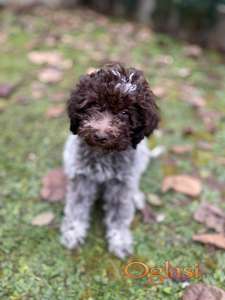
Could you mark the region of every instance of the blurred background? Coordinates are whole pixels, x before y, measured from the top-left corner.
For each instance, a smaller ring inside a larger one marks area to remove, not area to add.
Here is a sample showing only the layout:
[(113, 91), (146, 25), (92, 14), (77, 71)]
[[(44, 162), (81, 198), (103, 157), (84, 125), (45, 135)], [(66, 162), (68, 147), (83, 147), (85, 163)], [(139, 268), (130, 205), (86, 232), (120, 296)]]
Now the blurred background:
[[(205, 299), (212, 299), (208, 285), (215, 287), (213, 294), (224, 293), (225, 279), (225, 231), (225, 151), (225, 68), (224, 61), (225, 39), (225, 0), (113, 0), (109, 1), (91, 0), (78, 1), (66, 0), (62, 1), (52, 0), (28, 1), (0, 0), (0, 200), (0, 299), (20, 300), (29, 299), (59, 299), (104, 300), (191, 299), (185, 290), (200, 282), (205, 284), (192, 292), (196, 296), (204, 290)], [(148, 141), (150, 148), (162, 144), (166, 150), (162, 157), (152, 162), (142, 180), (141, 187), (146, 196), (147, 204), (145, 210), (136, 214), (132, 227), (134, 238), (134, 256), (150, 266), (163, 266), (168, 259), (173, 266), (193, 266), (199, 263), (203, 277), (191, 279), (174, 277), (156, 286), (125, 278), (123, 271), (124, 263), (108, 253), (102, 221), (103, 213), (99, 205), (94, 208), (91, 228), (85, 245), (72, 253), (59, 244), (59, 227), (62, 219), (65, 193), (65, 178), (62, 171), (62, 155), (63, 145), (69, 132), (69, 125), (64, 106), (71, 90), (81, 75), (92, 71), (109, 61), (117, 61), (143, 70), (152, 90), (155, 94), (161, 111), (160, 127)]]
[(178, 37), (188, 39), (193, 42), (194, 41), (206, 46), (217, 48), (224, 51), (225, 49), (224, 31), (225, 21), (225, 0), (139, 0), (112, 0), (110, 1), (92, 0), (21, 0), (17, 1), (11, 0), (1, 0), (0, 3), (3, 6), (11, 5), (16, 7), (21, 10), (30, 8), (39, 5), (45, 5), (52, 7), (76, 8), (78, 6), (82, 6), (91, 8), (101, 13), (119, 17), (132, 19), (142, 23), (150, 24), (156, 31), (165, 32)]

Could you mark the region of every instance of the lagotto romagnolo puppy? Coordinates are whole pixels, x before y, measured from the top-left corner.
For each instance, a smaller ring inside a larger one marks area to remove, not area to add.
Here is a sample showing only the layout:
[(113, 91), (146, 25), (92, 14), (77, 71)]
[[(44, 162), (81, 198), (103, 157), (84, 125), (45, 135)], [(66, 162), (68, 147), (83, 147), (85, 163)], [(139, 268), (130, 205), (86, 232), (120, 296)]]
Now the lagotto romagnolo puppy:
[(159, 113), (154, 96), (142, 72), (134, 68), (126, 68), (119, 64), (109, 64), (98, 70), (82, 77), (71, 94), (68, 104), (68, 114), (70, 121), (70, 129), (72, 133), (67, 140), (64, 151), (64, 169), (68, 179), (66, 202), (64, 213), (64, 218), (61, 228), (61, 241), (68, 249), (73, 249), (84, 242), (89, 225), (91, 206), (98, 195), (103, 202), (103, 207), (105, 214), (106, 235), (108, 242), (109, 251), (121, 258), (132, 253), (132, 236), (129, 228), (134, 216), (135, 208), (141, 209), (144, 205), (144, 195), (139, 189), (140, 177), (145, 170), (151, 156), (157, 156), (158, 150), (149, 151), (144, 138), (149, 136), (157, 126), (159, 121)]

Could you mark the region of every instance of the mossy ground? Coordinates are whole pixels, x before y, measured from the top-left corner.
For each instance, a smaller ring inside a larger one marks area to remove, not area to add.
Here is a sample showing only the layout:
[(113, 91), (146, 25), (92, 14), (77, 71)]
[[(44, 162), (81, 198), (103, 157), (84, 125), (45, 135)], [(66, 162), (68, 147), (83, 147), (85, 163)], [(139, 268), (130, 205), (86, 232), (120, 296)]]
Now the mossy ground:
[[(145, 193), (156, 193), (161, 198), (163, 205), (152, 209), (157, 213), (162, 213), (166, 216), (164, 222), (152, 224), (143, 224), (141, 215), (137, 214), (132, 226), (135, 245), (135, 256), (151, 266), (161, 266), (164, 262), (169, 260), (173, 266), (192, 266), (199, 262), (203, 267), (205, 273), (200, 281), (220, 287), (225, 287), (225, 252), (192, 242), (192, 235), (205, 228), (193, 220), (193, 214), (202, 199), (225, 209), (224, 195), (221, 191), (208, 185), (204, 178), (211, 176), (219, 182), (225, 182), (225, 170), (219, 159), (224, 155), (225, 141), (225, 68), (220, 55), (207, 50), (197, 59), (188, 58), (185, 54), (183, 43), (159, 34), (152, 33), (143, 27), (118, 20), (113, 20), (84, 11), (51, 11), (40, 9), (30, 15), (18, 15), (8, 11), (2, 11), (0, 15), (1, 30), (0, 69), (0, 82), (17, 83), (21, 80), (17, 89), (9, 99), (0, 99), (2, 110), (0, 117), (1, 138), (0, 157), (0, 178), (1, 182), (0, 199), (0, 299), (20, 300), (25, 299), (88, 299), (115, 300), (131, 299), (135, 300), (158, 299), (180, 299), (183, 292), (182, 282), (167, 281), (160, 285), (143, 287), (143, 281), (126, 279), (123, 274), (123, 263), (108, 253), (101, 220), (102, 212), (95, 208), (92, 226), (85, 245), (80, 249), (72, 253), (64, 249), (59, 242), (59, 225), (62, 218), (63, 204), (51, 204), (40, 200), (41, 179), (50, 169), (60, 166), (63, 143), (68, 133), (68, 124), (66, 116), (50, 119), (46, 117), (47, 108), (61, 104), (55, 100), (64, 104), (70, 90), (76, 79), (90, 67), (95, 67), (108, 60), (118, 60), (143, 69), (153, 87), (163, 87), (165, 95), (158, 102), (162, 112), (161, 135), (151, 138), (150, 145), (163, 144), (169, 150), (173, 145), (188, 144), (193, 145), (193, 152), (180, 156), (168, 152), (162, 158), (152, 162), (142, 181), (142, 188)], [(36, 97), (33, 90), (40, 67), (32, 64), (27, 57), (28, 51), (54, 49), (73, 61), (74, 67), (64, 72), (64, 78), (61, 82), (51, 85), (44, 84), (40, 97)], [(181, 89), (184, 84), (190, 84), (197, 88), (206, 101), (208, 109), (221, 112), (223, 117), (215, 133), (211, 134), (207, 132), (195, 109), (186, 102), (181, 100)], [(196, 174), (203, 179), (203, 191), (200, 197), (192, 199), (173, 192), (161, 193), (161, 182), (167, 174)], [(31, 225), (32, 218), (42, 212), (52, 210), (56, 216), (54, 224), (48, 227), (36, 227)], [(212, 149), (204, 151), (198, 147), (199, 140), (211, 143)], [(195, 132), (184, 137), (183, 129), (190, 126)], [(179, 75), (182, 68), (190, 70), (188, 76)], [(158, 63), (168, 55), (170, 63)]]

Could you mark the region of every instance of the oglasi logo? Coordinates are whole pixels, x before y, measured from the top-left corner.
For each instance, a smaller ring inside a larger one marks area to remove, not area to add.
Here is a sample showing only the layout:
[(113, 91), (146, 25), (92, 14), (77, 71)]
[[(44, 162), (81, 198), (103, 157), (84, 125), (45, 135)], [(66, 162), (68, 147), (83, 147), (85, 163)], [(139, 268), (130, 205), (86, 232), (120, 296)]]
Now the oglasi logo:
[(199, 280), (202, 276), (199, 264), (195, 264), (194, 266), (182, 267), (173, 267), (169, 261), (166, 261), (162, 267), (150, 267), (145, 263), (141, 261), (137, 260), (131, 260), (125, 265), (124, 269), (124, 273), (126, 277), (133, 279), (142, 279), (144, 278), (148, 281), (145, 283), (152, 285), (162, 284), (166, 280), (171, 279), (175, 281), (179, 282), (187, 281), (193, 278), (198, 278)]

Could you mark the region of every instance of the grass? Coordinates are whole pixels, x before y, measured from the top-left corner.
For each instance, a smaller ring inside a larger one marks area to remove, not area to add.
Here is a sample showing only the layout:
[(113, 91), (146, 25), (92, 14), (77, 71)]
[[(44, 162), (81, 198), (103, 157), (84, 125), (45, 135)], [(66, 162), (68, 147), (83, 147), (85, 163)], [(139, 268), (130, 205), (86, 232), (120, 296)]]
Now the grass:
[[(158, 286), (145, 286), (143, 281), (124, 278), (123, 269), (125, 264), (108, 253), (101, 219), (102, 213), (96, 206), (92, 225), (85, 246), (73, 252), (64, 249), (59, 242), (59, 226), (62, 218), (63, 204), (51, 204), (40, 200), (41, 178), (50, 170), (61, 165), (61, 156), (63, 144), (68, 133), (68, 123), (65, 115), (51, 120), (45, 116), (48, 108), (64, 103), (72, 86), (77, 78), (89, 68), (98, 66), (106, 60), (118, 60), (143, 69), (153, 87), (162, 87), (165, 94), (159, 102), (162, 113), (161, 134), (150, 138), (150, 145), (164, 144), (168, 150), (174, 145), (187, 144), (193, 145), (193, 151), (181, 156), (167, 152), (162, 159), (153, 161), (142, 180), (142, 188), (145, 193), (156, 193), (161, 199), (163, 204), (159, 207), (152, 207), (156, 214), (165, 214), (165, 219), (162, 223), (144, 224), (141, 215), (137, 214), (132, 226), (135, 245), (135, 257), (152, 266), (160, 266), (169, 260), (173, 266), (192, 266), (200, 262), (204, 273), (202, 278), (191, 282), (204, 282), (223, 288), (225, 283), (224, 251), (200, 245), (192, 241), (192, 236), (199, 231), (204, 231), (204, 227), (193, 220), (193, 214), (202, 200), (212, 203), (224, 209), (224, 192), (208, 185), (205, 178), (210, 176), (219, 182), (225, 182), (225, 169), (218, 159), (224, 156), (225, 138), (225, 87), (224, 83), (225, 67), (222, 63), (222, 58), (216, 52), (204, 50), (202, 55), (197, 59), (188, 58), (184, 50), (186, 45), (166, 36), (152, 33), (145, 27), (96, 15), (88, 11), (65, 11), (51, 12), (40, 8), (31, 15), (18, 15), (8, 11), (2, 11), (0, 17), (2, 31), (0, 38), (2, 44), (0, 52), (0, 82), (16, 83), (22, 80), (17, 89), (9, 99), (0, 99), (2, 110), (0, 114), (1, 139), (0, 156), (0, 222), (0, 298), (13, 300), (32, 299), (43, 300), (48, 299), (114, 300), (180, 299), (184, 289), (183, 282), (166, 281)], [(34, 85), (38, 83), (37, 75), (42, 67), (31, 64), (27, 57), (28, 51), (54, 49), (73, 61), (75, 66), (70, 70), (66, 70), (62, 81), (52, 85), (42, 84), (41, 96), (35, 97)], [(207, 109), (222, 113), (222, 120), (213, 134), (207, 131), (194, 108), (181, 99), (181, 89), (186, 84), (196, 87), (205, 100)], [(203, 191), (199, 197), (191, 199), (186, 196), (172, 192), (162, 193), (161, 182), (165, 176), (179, 173), (196, 174), (203, 180)], [(35, 227), (31, 225), (31, 221), (37, 214), (50, 210), (57, 216), (52, 226)], [(203, 150), (198, 147), (198, 141), (207, 141), (213, 149)], [(184, 78), (178, 74), (181, 68), (190, 69), (190, 74)], [(190, 135), (184, 135), (183, 130), (188, 127), (193, 128), (194, 132)], [(171, 63), (161, 64), (158, 61), (168, 55)]]

